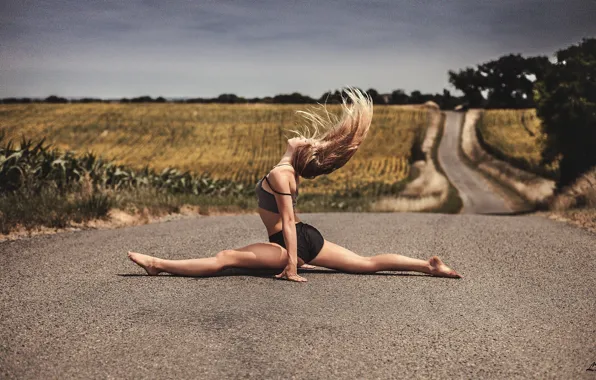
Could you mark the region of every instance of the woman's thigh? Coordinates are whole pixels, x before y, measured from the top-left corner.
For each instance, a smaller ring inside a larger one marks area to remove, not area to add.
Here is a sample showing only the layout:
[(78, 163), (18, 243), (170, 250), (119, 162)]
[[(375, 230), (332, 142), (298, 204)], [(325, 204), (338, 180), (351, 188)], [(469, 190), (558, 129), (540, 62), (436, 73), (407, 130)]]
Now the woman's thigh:
[(363, 257), (337, 244), (324, 240), (324, 244), (319, 254), (314, 259), (310, 261), (310, 264), (346, 272), (359, 273), (374, 271), (374, 264), (369, 257)]
[(288, 257), (286, 249), (275, 243), (254, 243), (241, 248), (223, 251), (227, 266), (247, 268), (261, 268), (282, 269), (287, 265)]

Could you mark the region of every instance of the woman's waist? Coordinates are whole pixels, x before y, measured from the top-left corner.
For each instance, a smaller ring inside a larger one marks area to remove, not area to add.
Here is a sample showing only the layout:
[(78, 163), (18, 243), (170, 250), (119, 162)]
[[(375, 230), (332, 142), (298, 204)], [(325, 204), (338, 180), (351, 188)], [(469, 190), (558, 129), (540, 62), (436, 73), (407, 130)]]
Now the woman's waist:
[[(268, 234), (268, 236), (278, 233), (283, 230), (283, 223), (281, 219), (282, 218), (277, 218), (277, 220), (273, 221), (268, 220), (268, 215), (265, 215), (265, 216), (261, 214), (261, 218), (267, 230)], [(295, 223), (296, 225), (304, 223), (296, 216), (295, 217)]]
[[(280, 235), (283, 234), (283, 228), (279, 228), (279, 230), (268, 231), (268, 234), (269, 238), (270, 238), (276, 235)], [(295, 223), (296, 228), (300, 227), (305, 224), (304, 223), (300, 221)]]

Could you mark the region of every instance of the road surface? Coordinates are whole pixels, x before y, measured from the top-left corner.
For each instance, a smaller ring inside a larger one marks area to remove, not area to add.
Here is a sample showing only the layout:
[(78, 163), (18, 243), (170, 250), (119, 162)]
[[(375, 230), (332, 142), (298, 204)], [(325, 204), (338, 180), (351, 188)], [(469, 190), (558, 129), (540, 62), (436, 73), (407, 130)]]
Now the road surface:
[(460, 143), (461, 129), (463, 114), (458, 112), (446, 112), (446, 118), (444, 132), (438, 151), (438, 159), (445, 173), (451, 182), (458, 191), (463, 203), (463, 207), (461, 213), (468, 214), (499, 214), (510, 213), (512, 210), (505, 204), (505, 200), (491, 190), (491, 188), (487, 181), (481, 174), (465, 165), (462, 160), (458, 152), (458, 148)]
[(230, 271), (226, 277), (189, 278), (164, 275), (149, 277), (125, 256), (128, 249), (169, 258), (205, 257), (227, 248), (239, 247), (268, 238), (257, 215), (204, 217), (112, 230), (88, 230), (0, 243), (0, 379), (111, 379), (156, 378), (160, 379), (273, 378), (319, 379), (367, 378), (535, 378), (596, 379), (596, 372), (585, 371), (596, 358), (596, 234), (535, 216), (509, 216), (370, 213), (302, 214), (303, 221), (316, 225), (326, 238), (364, 255), (393, 252), (424, 259), (436, 254), (465, 277), (461, 279), (438, 278), (408, 271), (368, 275), (352, 275), (323, 270), (304, 272), (307, 284), (292, 283), (271, 278), (270, 273)]

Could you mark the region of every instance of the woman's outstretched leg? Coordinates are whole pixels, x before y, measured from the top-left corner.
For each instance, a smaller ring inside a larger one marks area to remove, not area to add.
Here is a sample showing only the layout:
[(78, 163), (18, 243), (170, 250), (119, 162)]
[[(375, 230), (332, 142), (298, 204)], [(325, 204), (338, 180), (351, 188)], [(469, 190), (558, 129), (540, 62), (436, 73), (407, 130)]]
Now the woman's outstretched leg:
[(436, 255), (427, 260), (422, 260), (408, 257), (396, 254), (381, 254), (370, 257), (363, 257), (345, 248), (324, 239), (324, 244), (319, 254), (309, 263), (311, 264), (350, 273), (373, 273), (379, 271), (415, 271), (430, 274), (436, 276), (459, 278), (463, 278), (453, 270), (445, 265)]
[(156, 275), (162, 272), (185, 276), (208, 276), (216, 274), (224, 269), (233, 267), (240, 268), (269, 269), (281, 269), (285, 268), (288, 258), (286, 249), (274, 243), (255, 243), (242, 248), (231, 250), (223, 250), (212, 257), (204, 258), (177, 260), (171, 260), (163, 259), (129, 251), (128, 256), (132, 261), (145, 269), (148, 275)]

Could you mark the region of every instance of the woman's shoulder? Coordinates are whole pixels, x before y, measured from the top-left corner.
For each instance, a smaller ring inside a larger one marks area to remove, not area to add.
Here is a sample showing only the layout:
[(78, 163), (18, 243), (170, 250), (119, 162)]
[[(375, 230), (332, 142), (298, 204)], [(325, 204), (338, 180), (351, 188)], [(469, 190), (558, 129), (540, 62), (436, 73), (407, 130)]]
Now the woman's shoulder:
[(295, 193), (297, 189), (297, 185), (295, 175), (293, 168), (276, 167), (270, 171), (267, 177), (273, 184), (274, 186), (277, 185), (283, 189), (278, 191), (285, 192), (289, 189), (291, 193)]
[(293, 167), (289, 166), (278, 166), (270, 170), (269, 174), (271, 175), (271, 174), (283, 177), (289, 177), (294, 178), (295, 176), (295, 170)]

